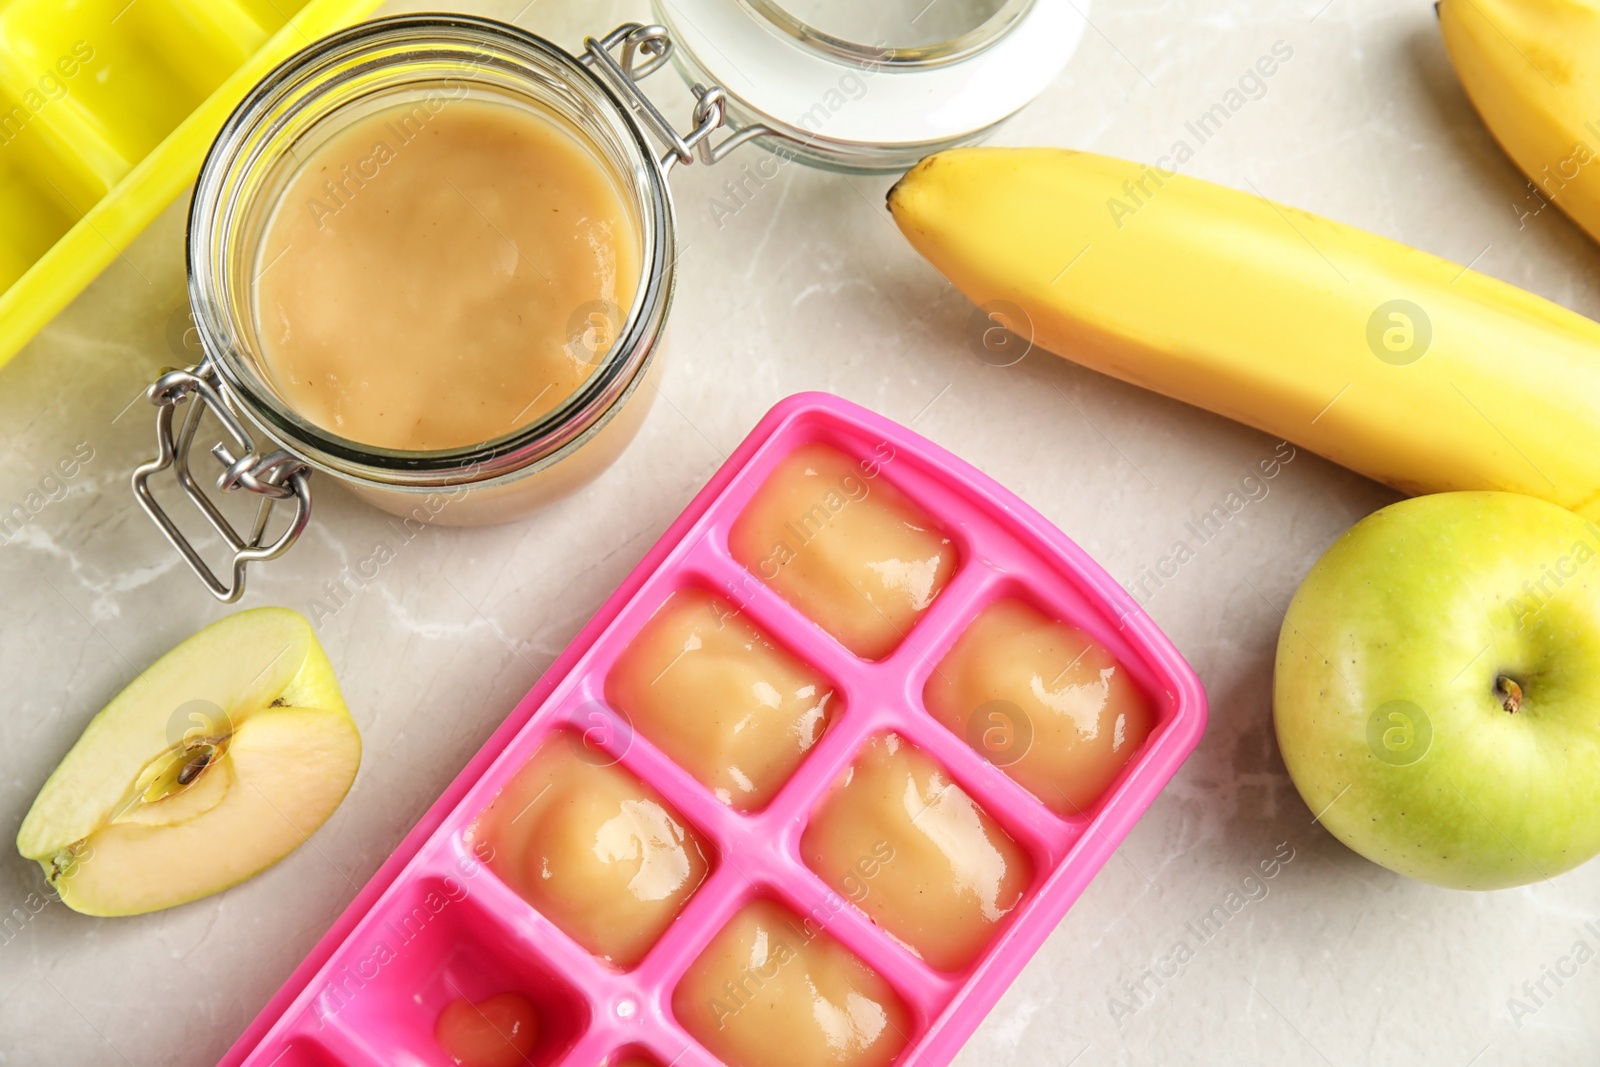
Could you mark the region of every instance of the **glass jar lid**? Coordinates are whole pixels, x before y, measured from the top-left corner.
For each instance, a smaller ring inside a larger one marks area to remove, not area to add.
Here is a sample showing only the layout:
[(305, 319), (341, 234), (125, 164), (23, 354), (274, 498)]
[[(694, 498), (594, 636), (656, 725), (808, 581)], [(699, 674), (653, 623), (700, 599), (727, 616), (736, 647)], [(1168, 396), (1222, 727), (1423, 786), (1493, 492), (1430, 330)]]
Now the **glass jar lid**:
[(871, 173), (903, 170), (931, 152), (978, 140), (1041, 93), (1066, 65), (1083, 34), (1087, 4), (1056, 0), (762, 0), (654, 0), (655, 12), (676, 41), (675, 57), (690, 80), (721, 86), (727, 93), (730, 125), (762, 131), (758, 138), (768, 149), (832, 169)]

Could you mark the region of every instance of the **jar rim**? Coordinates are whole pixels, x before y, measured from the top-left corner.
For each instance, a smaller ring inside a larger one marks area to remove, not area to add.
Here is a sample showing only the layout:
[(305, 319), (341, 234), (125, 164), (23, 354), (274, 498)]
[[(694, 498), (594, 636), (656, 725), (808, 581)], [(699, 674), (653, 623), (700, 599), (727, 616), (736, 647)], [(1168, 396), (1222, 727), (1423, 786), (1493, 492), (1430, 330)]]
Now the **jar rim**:
[(924, 48), (898, 49), (847, 41), (808, 26), (781, 0), (652, 0), (652, 12), (675, 40), (674, 59), (687, 80), (720, 86), (727, 98), (730, 128), (756, 131), (754, 141), (778, 155), (828, 169), (854, 173), (901, 173), (929, 154), (978, 141), (1045, 91), (1068, 62), (1083, 36), (1091, 0), (998, 0), (999, 8), (970, 32)]
[[(229, 396), (253, 422), (298, 459), (337, 476), (384, 486), (433, 486), (489, 481), (549, 462), (587, 440), (632, 393), (654, 352), (672, 295), (674, 227), (672, 202), (664, 174), (645, 132), (610, 86), (564, 49), (519, 27), (474, 15), (399, 15), (363, 23), (320, 40), (287, 59), (253, 87), (227, 120), (202, 165), (189, 216), (186, 248), (192, 309), (207, 361), (216, 367)], [(464, 48), (495, 56), (501, 70), (525, 69), (555, 79), (611, 120), (611, 147), (623, 154), (635, 172), (622, 190), (638, 213), (643, 243), (640, 285), (614, 343), (594, 371), (563, 402), (524, 426), (478, 444), (433, 451), (396, 450), (357, 442), (317, 426), (283, 402), (258, 368), (259, 350), (245, 342), (255, 331), (238, 321), (234, 279), (228, 265), (229, 225), (239, 210), (243, 177), (250, 167), (272, 165), (259, 157), (290, 115), (339, 88), (338, 71), (348, 65), (367, 73), (417, 58), (426, 49), (442, 54)]]
[(887, 42), (866, 42), (851, 40), (796, 15), (780, 0), (737, 0), (744, 6), (769, 23), (798, 40), (802, 45), (844, 60), (860, 64), (882, 65), (889, 69), (943, 65), (962, 61), (988, 48), (1007, 34), (1038, 0), (1001, 0), (995, 11), (976, 25), (946, 40), (911, 46), (894, 45)]

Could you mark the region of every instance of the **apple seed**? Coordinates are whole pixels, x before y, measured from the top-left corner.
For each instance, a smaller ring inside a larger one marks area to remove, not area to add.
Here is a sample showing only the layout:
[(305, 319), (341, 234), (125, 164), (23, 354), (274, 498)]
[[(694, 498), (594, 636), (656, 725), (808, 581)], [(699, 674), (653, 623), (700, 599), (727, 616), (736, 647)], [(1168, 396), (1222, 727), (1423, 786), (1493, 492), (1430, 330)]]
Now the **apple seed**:
[(185, 790), (221, 755), (227, 739), (208, 739), (193, 742), (187, 747), (168, 751), (150, 765), (148, 783), (137, 799), (147, 804), (157, 802)]
[(1508, 713), (1513, 714), (1517, 713), (1522, 703), (1523, 697), (1523, 692), (1520, 684), (1507, 675), (1502, 674), (1497, 677), (1495, 684), (1495, 691), (1500, 696), (1502, 705)]
[(212, 749), (208, 748), (193, 756), (184, 763), (178, 774), (177, 781), (180, 786), (188, 786), (209, 763), (212, 757)]

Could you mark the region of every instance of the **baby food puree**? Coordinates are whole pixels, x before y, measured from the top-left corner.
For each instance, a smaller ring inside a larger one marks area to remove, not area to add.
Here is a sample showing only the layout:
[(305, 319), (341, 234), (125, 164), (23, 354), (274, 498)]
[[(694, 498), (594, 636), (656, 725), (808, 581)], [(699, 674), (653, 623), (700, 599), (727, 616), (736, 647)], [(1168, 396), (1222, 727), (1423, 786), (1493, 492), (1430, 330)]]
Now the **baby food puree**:
[(799, 447), (772, 474), (730, 531), (730, 549), (736, 558), (856, 655), (877, 660), (892, 652), (954, 574), (956, 550), (920, 509), (880, 475), (881, 457), (860, 463), (825, 445)]
[(901, 1051), (912, 1028), (910, 1013), (884, 979), (814, 923), (767, 899), (752, 902), (736, 914), (691, 966), (673, 996), (673, 1012), (684, 1027), (729, 1067), (885, 1067)]
[(709, 864), (697, 837), (655, 792), (617, 766), (589, 762), (600, 757), (571, 735), (555, 735), (529, 760), (467, 833), (471, 845), (487, 844), (491, 871), (585, 948), (618, 967), (630, 967), (643, 957), (706, 876)]
[(577, 130), (553, 115), (508, 101), (438, 95), (373, 111), (308, 151), (277, 203), (257, 253), (255, 301), (265, 371), (288, 406), (320, 428), (364, 445), (414, 452), (455, 449), (499, 438), (538, 419), (568, 398), (595, 370), (627, 316), (641, 277), (639, 228), (612, 172)]
[(967, 965), (988, 940), (999, 921), (1017, 905), (1032, 879), (1032, 865), (1026, 853), (930, 758), (892, 733), (870, 741), (803, 834), (801, 853), (809, 865), (881, 925), (935, 967), (951, 971)]
[(519, 1067), (529, 1062), (538, 1042), (539, 1024), (537, 1007), (526, 997), (514, 992), (503, 992), (476, 1003), (461, 997), (446, 1005), (435, 1024), (435, 1039), (457, 1067)]
[[(1148, 698), (1110, 652), (1078, 628), (1048, 618), (1018, 600), (1000, 600), (988, 606), (960, 638), (926, 684), (925, 701), (930, 712), (1059, 815), (1082, 815), (1097, 801), (1149, 735), (1156, 718)], [(1004, 749), (992, 744), (995, 737), (1008, 742)]]
[(823, 678), (778, 647), (727, 602), (700, 590), (684, 590), (674, 595), (630, 645), (610, 679), (609, 690), (613, 703), (631, 717), (636, 727), (731, 806), (747, 811), (764, 806), (785, 782), (827, 726), (834, 689)]

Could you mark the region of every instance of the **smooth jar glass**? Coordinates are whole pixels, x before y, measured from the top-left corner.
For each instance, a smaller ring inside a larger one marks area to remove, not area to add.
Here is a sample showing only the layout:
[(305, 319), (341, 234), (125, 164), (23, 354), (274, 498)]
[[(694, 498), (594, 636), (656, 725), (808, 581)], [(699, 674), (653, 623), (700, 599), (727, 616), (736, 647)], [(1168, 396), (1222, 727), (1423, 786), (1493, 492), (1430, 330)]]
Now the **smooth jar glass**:
[(940, 65), (963, 61), (1002, 39), (1033, 6), (1036, 0), (941, 0), (936, 4), (921, 0), (875, 0), (870, 4), (853, 0), (737, 0), (745, 8), (808, 47), (859, 64), (891, 62), (902, 65)]
[[(195, 192), (188, 232), (189, 289), (197, 330), (223, 399), (255, 429), (312, 471), (336, 480), (381, 510), (438, 524), (475, 525), (516, 519), (583, 485), (613, 461), (636, 433), (655, 391), (649, 382), (673, 289), (674, 212), (662, 163), (613, 89), (575, 57), (542, 39), (504, 24), (463, 16), (404, 16), (363, 24), (318, 42), (283, 65), (253, 90), (222, 129), (202, 169)], [(529, 424), (477, 445), (441, 451), (398, 451), (355, 442), (313, 424), (285, 402), (264, 366), (254, 283), (264, 268), (258, 254), (267, 225), (301, 163), (328, 139), (376, 111), (403, 104), (435, 112), (453, 100), (470, 98), (516, 104), (571, 126), (608, 171), (632, 216), (642, 264), (632, 307), (584, 324), (594, 370), (563, 403)]]
[(652, 0), (653, 12), (677, 45), (672, 55), (687, 79), (718, 85), (726, 95), (729, 127), (752, 134), (768, 150), (824, 169), (867, 174), (904, 172), (929, 154), (978, 141), (1037, 96), (1057, 77), (1083, 35), (1089, 0), (789, 0)]

